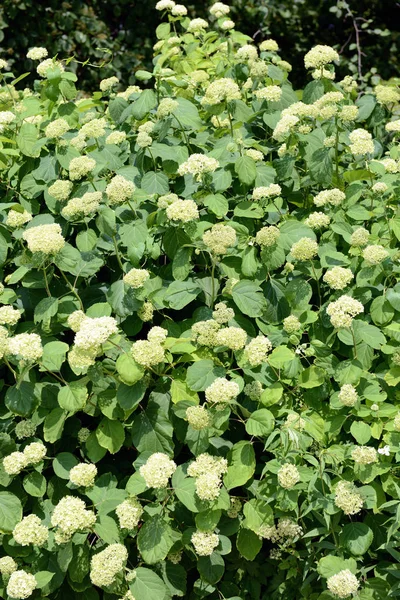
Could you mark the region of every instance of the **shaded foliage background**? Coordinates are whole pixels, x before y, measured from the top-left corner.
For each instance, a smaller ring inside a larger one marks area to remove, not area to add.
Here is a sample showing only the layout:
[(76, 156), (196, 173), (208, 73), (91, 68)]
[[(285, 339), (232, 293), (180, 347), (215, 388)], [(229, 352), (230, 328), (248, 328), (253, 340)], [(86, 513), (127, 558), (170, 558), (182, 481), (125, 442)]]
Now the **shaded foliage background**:
[[(156, 0), (74, 0), (63, 2), (52, 0), (42, 3), (32, 0), (4, 0), (0, 7), (0, 54), (8, 60), (14, 72), (30, 71), (32, 65), (25, 57), (27, 49), (32, 46), (46, 46), (51, 55), (59, 54), (63, 58), (74, 54), (77, 60), (100, 64), (105, 58), (109, 64), (101, 68), (101, 76), (117, 75), (127, 85), (135, 82), (135, 71), (140, 68), (151, 68), (152, 47), (156, 40), (154, 26), (162, 17), (155, 7)], [(399, 70), (400, 18), (400, 4), (390, 0), (360, 0), (345, 2), (330, 0), (232, 0), (232, 17), (237, 24), (237, 29), (255, 38), (258, 42), (270, 36), (277, 40), (282, 50), (282, 56), (293, 65), (292, 81), (296, 88), (305, 84), (305, 73), (302, 67), (303, 54), (316, 43), (335, 45), (344, 57), (338, 74), (357, 71), (357, 55), (355, 25), (359, 28), (363, 75), (378, 75), (384, 79), (396, 76)], [(95, 67), (80, 68), (79, 64), (75, 63), (83, 88), (89, 90), (96, 87), (99, 75)], [(207, 18), (208, 3), (198, 1), (188, 3), (189, 15)], [(110, 50), (113, 54), (112, 65), (108, 54), (98, 48)]]

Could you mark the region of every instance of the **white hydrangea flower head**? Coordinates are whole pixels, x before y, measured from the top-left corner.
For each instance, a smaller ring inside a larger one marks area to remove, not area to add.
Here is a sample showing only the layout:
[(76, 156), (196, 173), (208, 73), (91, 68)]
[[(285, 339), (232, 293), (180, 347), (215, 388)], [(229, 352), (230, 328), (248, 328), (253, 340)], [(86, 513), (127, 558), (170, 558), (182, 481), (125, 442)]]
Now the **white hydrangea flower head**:
[(65, 69), (64, 66), (61, 62), (54, 59), (52, 59), (48, 58), (39, 63), (39, 64), (36, 69), (37, 73), (43, 78), (47, 78), (48, 74), (48, 72), (56, 68), (58, 68), (62, 73)]
[(100, 85), (99, 86), (101, 91), (106, 92), (111, 90), (115, 86), (119, 83), (119, 79), (115, 76), (111, 76), (100, 81)]
[(379, 264), (389, 256), (389, 252), (381, 245), (375, 244), (373, 245), (369, 245), (364, 248), (362, 252), (362, 256), (366, 262), (372, 265), (376, 265)]
[(317, 255), (318, 251), (318, 243), (310, 238), (306, 237), (302, 237), (299, 241), (294, 243), (290, 249), (290, 253), (294, 260), (302, 261), (306, 261), (311, 260)]
[(34, 513), (23, 518), (21, 522), (14, 527), (13, 534), (14, 540), (19, 544), (23, 546), (33, 545), (42, 546), (47, 543), (49, 533), (48, 528), (41, 523), (41, 519)]
[(330, 217), (322, 212), (313, 212), (305, 219), (304, 223), (313, 230), (317, 229), (322, 229), (328, 227), (330, 223)]
[(189, 23), (187, 27), (187, 32), (192, 33), (196, 36), (197, 35), (204, 33), (204, 30), (208, 28), (209, 25), (207, 21), (201, 18), (193, 18)]
[(233, 21), (230, 19), (226, 19), (221, 23), (220, 28), (224, 31), (228, 31), (232, 29), (234, 29), (235, 25), (234, 21)]
[(137, 340), (133, 345), (131, 349), (131, 353), (133, 358), (138, 364), (148, 368), (156, 365), (160, 363), (165, 361), (165, 352), (163, 348), (160, 343), (147, 340)]
[(252, 400), (255, 401), (259, 401), (264, 390), (263, 386), (262, 386), (261, 382), (255, 380), (255, 381), (252, 382), (245, 385), (244, 390), (244, 394)]
[(192, 174), (198, 182), (203, 174), (213, 172), (219, 167), (219, 162), (215, 158), (202, 154), (191, 154), (187, 160), (179, 166), (178, 171), (178, 175)]
[(71, 129), (71, 127), (67, 121), (63, 118), (58, 118), (60, 119), (56, 119), (48, 124), (45, 129), (45, 136), (48, 138), (59, 138), (65, 134), (65, 133)]
[(15, 434), (18, 439), (22, 439), (29, 438), (34, 436), (37, 428), (37, 425), (33, 421), (29, 420), (22, 420), (16, 424), (15, 429)]
[(237, 239), (235, 230), (228, 225), (225, 225), (221, 223), (217, 223), (204, 233), (202, 238), (204, 243), (214, 255), (223, 255), (227, 253), (228, 249), (236, 244)]
[(123, 276), (123, 280), (125, 284), (134, 289), (142, 288), (144, 284), (150, 277), (150, 273), (146, 269), (142, 269), (132, 268)]
[(263, 161), (264, 157), (264, 154), (260, 151), (259, 151), (252, 148), (245, 150), (244, 153), (247, 157), (248, 156), (254, 160), (255, 162), (259, 162)]
[(337, 483), (335, 490), (335, 505), (342, 510), (347, 515), (353, 515), (360, 512), (364, 503), (363, 499), (352, 482), (342, 480)]
[(145, 148), (151, 146), (153, 142), (152, 138), (148, 133), (144, 131), (140, 131), (137, 136), (136, 141), (137, 145), (141, 148)]
[(350, 144), (350, 150), (353, 155), (361, 155), (372, 154), (374, 151), (374, 145), (372, 135), (364, 129), (359, 128), (354, 130), (349, 134)]
[(332, 324), (334, 328), (350, 327), (352, 323), (353, 318), (364, 311), (363, 305), (355, 299), (347, 295), (343, 295), (337, 300), (328, 304), (326, 311), (330, 318)]
[(230, 7), (227, 5), (221, 2), (215, 2), (209, 9), (210, 14), (216, 18), (218, 19), (227, 15), (230, 13)]
[(15, 570), (11, 575), (7, 585), (7, 592), (8, 596), (12, 599), (25, 599), (31, 596), (37, 585), (36, 579), (33, 574), (28, 573), (24, 570)]
[(133, 182), (129, 181), (121, 175), (115, 175), (112, 179), (106, 188), (105, 192), (109, 201), (111, 205), (117, 205), (129, 200), (132, 196), (136, 188)]
[(42, 47), (33, 47), (31, 48), (30, 48), (26, 55), (28, 59), (35, 60), (41, 60), (47, 57), (48, 56), (48, 52), (46, 48)]
[(27, 243), (29, 249), (32, 253), (41, 252), (44, 254), (56, 254), (64, 247), (65, 242), (60, 225), (56, 223), (52, 223), (50, 224), (45, 224), (32, 227), (24, 231), (22, 237)]
[(125, 529), (130, 530), (134, 530), (140, 522), (141, 517), (143, 513), (143, 508), (139, 501), (136, 497), (131, 497), (124, 501), (115, 509), (119, 522), (119, 527)]
[(382, 85), (378, 84), (375, 88), (374, 92), (378, 103), (385, 105), (388, 105), (400, 102), (400, 94), (399, 90), (395, 87), (391, 85)]
[(166, 488), (169, 482), (169, 478), (173, 475), (177, 467), (176, 463), (163, 453), (158, 452), (151, 455), (147, 460), (145, 464), (141, 466), (139, 470), (140, 474), (145, 480), (147, 487), (152, 487), (157, 489)]
[(359, 110), (357, 106), (353, 105), (343, 105), (338, 115), (340, 120), (344, 122), (352, 122), (356, 120), (358, 116)]
[(168, 10), (172, 10), (173, 7), (174, 9), (175, 3), (173, 0), (159, 0), (156, 4), (155, 9), (161, 11)]
[(327, 586), (330, 592), (335, 596), (339, 598), (346, 598), (356, 593), (360, 585), (358, 579), (349, 569), (345, 569), (327, 579)]
[(137, 312), (137, 316), (144, 322), (148, 322), (152, 320), (153, 319), (154, 311), (154, 307), (151, 302), (144, 302), (142, 306)]
[(31, 362), (35, 362), (39, 360), (43, 353), (43, 348), (40, 336), (34, 333), (30, 334), (26, 333), (22, 333), (14, 336), (8, 339), (7, 350), (7, 354), (19, 357), (23, 360)]
[(186, 413), (186, 418), (189, 424), (194, 430), (199, 431), (207, 428), (211, 426), (212, 420), (210, 414), (205, 407), (201, 405), (187, 407)]
[(97, 467), (93, 464), (82, 463), (77, 465), (76, 465), (70, 470), (69, 474), (69, 478), (70, 482), (77, 486), (84, 487), (93, 487), (95, 479), (97, 475)]
[(283, 115), (275, 127), (272, 136), (276, 140), (281, 140), (289, 135), (293, 130), (300, 120), (297, 116), (289, 114), (285, 114), (287, 115)]
[(197, 477), (195, 483), (195, 487), (196, 493), (200, 500), (207, 501), (211, 501), (216, 500), (219, 496), (222, 483), (221, 479), (219, 475), (211, 472), (212, 473), (203, 473)]
[(96, 165), (96, 161), (88, 156), (84, 155), (72, 159), (69, 164), (69, 174), (70, 180), (75, 181), (81, 179), (90, 173), (95, 169)]
[(284, 425), (284, 427), (301, 431), (305, 429), (306, 421), (297, 413), (289, 413), (286, 418)]
[(313, 201), (316, 206), (321, 207), (330, 204), (333, 206), (338, 206), (344, 201), (346, 197), (344, 192), (343, 192), (337, 188), (334, 188), (329, 190), (324, 190), (320, 192), (314, 197)]
[(147, 335), (147, 338), (149, 342), (157, 343), (161, 344), (165, 341), (168, 336), (168, 331), (164, 328), (157, 326), (153, 326), (149, 331)]
[(17, 570), (18, 566), (14, 559), (9, 556), (5, 556), (0, 558), (0, 572), (3, 577), (8, 577), (14, 572)]
[(0, 111), (0, 132), (1, 132), (6, 128), (14, 121), (16, 120), (16, 116), (13, 112), (9, 111)]
[(338, 52), (331, 47), (326, 45), (316, 45), (305, 55), (304, 60), (305, 67), (308, 69), (315, 69), (323, 67), (327, 64), (334, 62), (339, 60), (339, 56)]
[(69, 218), (73, 219), (84, 216), (90, 216), (94, 214), (98, 211), (102, 197), (102, 192), (86, 192), (82, 197), (78, 198), (78, 197), (70, 199), (67, 204), (62, 210), (61, 213), (63, 217), (69, 219)]
[(84, 530), (91, 529), (96, 521), (96, 517), (95, 513), (86, 509), (85, 501), (73, 496), (67, 496), (62, 498), (55, 507), (51, 519), (51, 523), (53, 527), (57, 527), (67, 540), (76, 532)]
[(105, 317), (94, 317), (96, 318), (85, 317), (80, 326), (79, 331), (75, 334), (74, 343), (76, 347), (82, 350), (94, 350), (97, 352), (102, 344), (106, 342), (110, 336), (118, 332), (118, 328), (116, 320), (112, 317), (103, 316)]
[(82, 324), (87, 317), (86, 316), (82, 310), (76, 310), (68, 316), (67, 323), (69, 328), (70, 327), (74, 332), (78, 332)]
[(182, 200), (178, 199), (166, 208), (166, 214), (168, 219), (174, 222), (180, 222), (185, 223), (199, 219), (199, 213), (197, 205), (195, 201), (191, 200)]
[(7, 61), (3, 60), (5, 59), (0, 59), (0, 70), (6, 69), (8, 65)]
[(240, 47), (236, 52), (236, 56), (240, 61), (247, 62), (251, 62), (257, 59), (258, 57), (258, 51), (256, 47), (249, 44)]
[(178, 17), (182, 17), (187, 15), (187, 9), (184, 5), (178, 4), (177, 4), (172, 8), (171, 13), (172, 15)]
[(162, 119), (171, 114), (179, 105), (178, 101), (172, 98), (165, 98), (161, 100), (157, 109), (157, 118)]
[(342, 290), (350, 284), (354, 277), (354, 275), (351, 269), (336, 266), (324, 273), (323, 279), (332, 289), (337, 290)]
[(353, 91), (357, 90), (358, 86), (357, 81), (350, 75), (346, 75), (343, 80), (342, 79), (339, 83), (342, 87), (346, 93), (350, 93)]
[(7, 226), (14, 228), (18, 228), (22, 226), (33, 219), (32, 214), (28, 212), (25, 208), (22, 212), (12, 209), (8, 212), (7, 217), (5, 222)]
[(272, 349), (272, 345), (267, 336), (260, 335), (252, 340), (245, 346), (244, 355), (246, 359), (252, 367), (256, 367), (266, 362), (268, 355)]
[[(383, 195), (389, 189), (386, 183), (382, 182), (377, 182), (371, 188), (373, 192), (379, 195)], [(400, 124), (400, 119), (399, 122)]]
[(362, 227), (358, 227), (352, 234), (350, 240), (350, 244), (355, 247), (361, 247), (367, 245), (369, 238), (369, 231)]
[(68, 199), (72, 191), (73, 187), (73, 183), (68, 180), (56, 180), (48, 189), (48, 193), (53, 197), (59, 201), (64, 201)]
[(294, 315), (290, 315), (284, 319), (283, 322), (283, 328), (286, 333), (291, 334), (297, 333), (297, 332), (301, 330), (301, 324), (298, 318)]
[(300, 474), (296, 466), (290, 463), (286, 463), (281, 466), (278, 472), (278, 481), (279, 485), (285, 489), (290, 489), (294, 487), (301, 479)]
[(340, 389), (338, 398), (340, 403), (345, 406), (352, 407), (357, 403), (358, 398), (358, 394), (356, 388), (351, 384), (344, 384)]
[(106, 587), (114, 583), (116, 577), (125, 567), (128, 557), (128, 552), (125, 546), (118, 543), (110, 545), (105, 549), (92, 557), (90, 567), (90, 579), (93, 585), (100, 587)]
[(254, 188), (252, 195), (253, 200), (258, 201), (265, 198), (271, 198), (280, 195), (282, 190), (280, 185), (272, 183), (268, 186)]
[(254, 91), (254, 95), (255, 95), (257, 99), (265, 100), (271, 102), (277, 102), (281, 99), (282, 93), (282, 88), (276, 85), (270, 85), (265, 87), (264, 87)]
[(3, 467), (5, 471), (8, 475), (18, 475), (28, 464), (27, 459), (23, 452), (16, 451), (8, 455), (3, 458)]
[(216, 334), (216, 344), (221, 346), (225, 346), (232, 350), (236, 351), (244, 348), (246, 344), (247, 336), (247, 332), (239, 327), (226, 327), (218, 330)]
[(194, 547), (195, 551), (198, 556), (210, 556), (219, 544), (219, 538), (217, 534), (211, 532), (195, 531), (191, 537), (191, 541)]
[(15, 309), (10, 305), (5, 305), (0, 307), (0, 325), (8, 325), (12, 326), (16, 325), (20, 318), (21, 318), (21, 314), (19, 310)]
[(231, 402), (236, 399), (239, 394), (240, 390), (239, 385), (234, 381), (228, 381), (227, 379), (220, 377), (222, 378), (216, 378), (212, 384), (205, 390), (205, 394), (206, 400), (212, 404), (218, 405), (219, 404), (226, 404)]
[(357, 446), (352, 452), (351, 456), (356, 463), (361, 464), (372, 464), (378, 462), (378, 455), (376, 449), (372, 447), (364, 446)]
[(95, 118), (84, 124), (81, 128), (79, 135), (86, 138), (90, 138), (97, 139), (105, 134), (105, 129), (107, 125), (106, 119), (102, 117), (98, 118)]
[(192, 338), (197, 344), (209, 347), (213, 347), (217, 345), (216, 335), (220, 328), (221, 324), (215, 320), (210, 319), (205, 321), (200, 321), (192, 325), (192, 328), (191, 328), (193, 336)]
[(212, 456), (208, 453), (203, 453), (196, 457), (195, 461), (191, 462), (187, 470), (187, 474), (192, 477), (196, 478), (206, 474), (212, 473), (220, 477), (227, 472), (228, 464), (226, 459), (219, 457)]
[(127, 137), (126, 133), (122, 131), (112, 131), (106, 138), (106, 144), (113, 144), (118, 145), (125, 141)]
[(23, 452), (28, 464), (36, 464), (40, 462), (45, 458), (47, 451), (46, 446), (40, 442), (32, 442), (25, 447)]
[(271, 247), (275, 245), (280, 236), (280, 230), (275, 226), (267, 226), (261, 228), (256, 234), (255, 240), (257, 244), (263, 247)]
[(233, 309), (226, 306), (226, 303), (222, 302), (216, 304), (214, 310), (212, 314), (213, 319), (219, 324), (223, 324), (227, 323), (235, 317), (235, 313)]

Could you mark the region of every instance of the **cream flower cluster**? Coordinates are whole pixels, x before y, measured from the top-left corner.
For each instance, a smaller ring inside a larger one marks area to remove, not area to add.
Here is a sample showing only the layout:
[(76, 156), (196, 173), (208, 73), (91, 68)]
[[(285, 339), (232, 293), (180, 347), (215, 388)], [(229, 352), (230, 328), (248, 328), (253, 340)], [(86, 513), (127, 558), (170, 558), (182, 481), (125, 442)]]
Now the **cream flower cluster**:
[(28, 222), (32, 220), (32, 214), (24, 209), (22, 212), (11, 209), (8, 213), (7, 217), (5, 222), (7, 226), (14, 228), (20, 227)]
[(212, 314), (214, 320), (219, 324), (224, 324), (228, 322), (234, 318), (235, 314), (233, 309), (226, 306), (226, 303), (222, 302), (215, 305), (215, 309)]
[(306, 421), (297, 413), (289, 413), (285, 421), (284, 425), (285, 427), (301, 431), (304, 430), (304, 429), (306, 425)]
[(34, 576), (24, 570), (15, 570), (11, 575), (7, 585), (7, 593), (10, 598), (15, 599), (25, 599), (32, 595), (33, 592), (37, 586), (36, 580)]
[(194, 406), (189, 406), (186, 411), (186, 418), (189, 424), (194, 430), (199, 431), (208, 428), (211, 424), (212, 420), (210, 414), (204, 406), (200, 405)]
[(144, 284), (149, 278), (150, 274), (146, 269), (142, 269), (132, 268), (123, 276), (123, 280), (125, 284), (134, 289), (142, 288)]
[(191, 154), (187, 160), (179, 166), (178, 170), (178, 174), (182, 176), (183, 175), (189, 174), (193, 175), (196, 181), (200, 181), (203, 174), (214, 172), (219, 166), (219, 162), (215, 158), (202, 154), (195, 153), (197, 154)]
[(362, 227), (359, 227), (351, 234), (350, 243), (353, 246), (357, 247), (361, 247), (367, 245), (369, 238), (369, 231)]
[(239, 394), (240, 390), (239, 386), (236, 382), (228, 380), (224, 378), (216, 378), (212, 384), (206, 388), (205, 393), (206, 400), (212, 404), (217, 405), (223, 405), (232, 402)]
[(376, 244), (374, 245), (369, 245), (363, 249), (362, 254), (363, 259), (371, 265), (375, 265), (379, 264), (389, 256), (389, 252), (381, 245)]
[(77, 486), (86, 487), (90, 487), (94, 485), (95, 478), (97, 474), (97, 467), (93, 464), (83, 463), (73, 466), (69, 473), (69, 479), (71, 483)]
[(214, 255), (223, 255), (227, 253), (228, 249), (236, 244), (236, 233), (234, 229), (228, 225), (225, 225), (221, 223), (217, 223), (204, 233), (202, 238), (204, 243)]
[(171, 114), (179, 105), (178, 101), (171, 98), (165, 98), (161, 100), (157, 109), (157, 117), (161, 119)]
[(85, 155), (71, 159), (69, 166), (69, 176), (71, 181), (76, 181), (81, 179), (86, 176), (95, 169), (96, 165), (96, 161), (92, 158)]
[(219, 544), (219, 539), (218, 535), (212, 532), (195, 531), (191, 537), (191, 541), (194, 547), (195, 551), (198, 556), (210, 556)]
[(217, 346), (217, 338), (216, 336), (221, 326), (219, 322), (212, 319), (204, 321), (200, 321), (192, 325), (191, 332), (192, 330), (193, 337), (192, 339), (198, 344), (203, 346), (212, 347)]
[(331, 47), (326, 45), (318, 45), (314, 47), (305, 55), (304, 60), (305, 67), (308, 69), (315, 69), (320, 68), (328, 64), (339, 60), (339, 56), (338, 52)]
[(56, 180), (48, 189), (48, 193), (58, 201), (64, 201), (68, 199), (72, 191), (73, 187), (73, 183), (68, 180)]
[(37, 428), (37, 425), (33, 421), (29, 420), (22, 420), (16, 424), (15, 429), (15, 434), (18, 439), (22, 439), (29, 438), (34, 436)]
[(49, 534), (48, 528), (41, 523), (41, 519), (34, 513), (23, 518), (22, 521), (15, 526), (13, 532), (13, 536), (15, 541), (22, 546), (34, 545), (39, 546), (43, 546), (47, 542)]
[(357, 446), (352, 452), (351, 456), (356, 463), (361, 464), (370, 464), (374, 463), (378, 461), (378, 455), (376, 449), (372, 447), (364, 446)]
[(102, 117), (98, 118), (95, 118), (86, 123), (82, 126), (80, 130), (79, 135), (85, 138), (90, 138), (97, 139), (105, 134), (105, 129), (107, 125), (106, 119)]
[(8, 325), (13, 326), (18, 322), (21, 317), (21, 313), (19, 310), (15, 309), (10, 305), (5, 305), (0, 307), (0, 325)]
[(119, 83), (119, 79), (115, 76), (111, 76), (113, 77), (106, 78), (100, 81), (100, 82), (99, 86), (101, 91), (105, 92), (110, 91), (113, 87)]
[(85, 316), (82, 311), (75, 311), (68, 317), (68, 324), (76, 333), (74, 340), (74, 345), (68, 355), (68, 360), (71, 367), (79, 369), (87, 368), (95, 363), (95, 359), (101, 352), (101, 347), (108, 339), (112, 335), (117, 333), (118, 329), (116, 321), (113, 317), (99, 317), (93, 318)]
[(215, 2), (209, 9), (210, 14), (216, 18), (220, 18), (229, 14), (230, 12), (230, 7), (227, 5), (221, 2)]
[(280, 519), (275, 527), (275, 525), (270, 526), (262, 525), (257, 532), (260, 537), (270, 540), (275, 543), (280, 543), (281, 546), (286, 546), (293, 542), (294, 538), (303, 536), (303, 531), (302, 527), (298, 525), (290, 519)]
[(260, 397), (264, 390), (262, 384), (258, 381), (254, 381), (245, 385), (244, 390), (244, 394), (254, 401), (259, 401)]
[(301, 324), (298, 318), (294, 315), (290, 315), (284, 319), (283, 322), (283, 328), (286, 333), (291, 334), (297, 333), (297, 332), (301, 330)]
[(90, 579), (94, 586), (105, 587), (114, 583), (116, 577), (125, 567), (128, 557), (128, 552), (126, 548), (123, 544), (115, 543), (110, 545), (102, 551), (94, 555), (91, 560), (90, 567)]
[(65, 242), (60, 225), (56, 223), (46, 224), (35, 226), (25, 230), (22, 237), (27, 243), (29, 249), (32, 253), (39, 252), (46, 254), (56, 254), (64, 247)]
[(64, 496), (55, 507), (51, 519), (52, 526), (58, 528), (58, 539), (60, 543), (66, 542), (78, 531), (84, 531), (92, 528), (96, 521), (96, 517), (95, 513), (86, 509), (85, 501), (73, 496)]
[(352, 407), (357, 403), (358, 398), (358, 394), (356, 388), (351, 384), (344, 384), (340, 389), (338, 397), (339, 402), (345, 406)]
[(16, 118), (15, 114), (10, 111), (0, 111), (0, 132), (1, 132), (13, 122)]
[(65, 70), (64, 66), (61, 62), (54, 59), (46, 59), (39, 63), (36, 70), (39, 75), (43, 78), (47, 78), (48, 74), (48, 72), (57, 68), (58, 69), (62, 72)]
[(149, 332), (146, 340), (139, 340), (134, 343), (131, 349), (131, 353), (135, 361), (140, 365), (147, 367), (151, 367), (165, 361), (165, 351), (162, 345), (166, 338), (168, 333), (165, 329), (158, 327), (153, 327)]
[(208, 25), (207, 21), (201, 18), (193, 18), (189, 23), (187, 28), (187, 32), (192, 33), (195, 35), (198, 35), (205, 32), (203, 31), (208, 28), (209, 25)]
[(71, 129), (71, 127), (67, 121), (63, 118), (59, 118), (49, 123), (45, 129), (45, 136), (49, 138), (59, 138), (65, 134), (65, 133)]
[(247, 337), (247, 333), (242, 328), (236, 327), (227, 327), (221, 329), (217, 332), (215, 337), (216, 345), (225, 346), (230, 349), (236, 351), (244, 348), (246, 344)]
[(310, 238), (306, 237), (302, 237), (299, 241), (294, 243), (290, 249), (290, 253), (294, 260), (305, 261), (313, 259), (317, 255), (318, 251), (318, 243)]
[(47, 57), (48, 56), (48, 52), (46, 48), (42, 47), (32, 47), (27, 53), (27, 58), (33, 60), (41, 60)]
[(349, 569), (345, 569), (327, 579), (327, 586), (329, 591), (335, 596), (339, 598), (346, 598), (356, 593), (360, 585), (358, 579)]
[(378, 103), (386, 105), (400, 102), (400, 92), (395, 87), (388, 85), (377, 85), (374, 90)]
[(294, 127), (298, 124), (300, 119), (294, 115), (287, 114), (283, 115), (275, 127), (272, 136), (273, 138), (278, 141), (286, 137), (293, 131)]
[(118, 145), (125, 141), (127, 137), (126, 133), (122, 131), (113, 131), (107, 136), (105, 140), (106, 144), (113, 144)]
[(168, 485), (169, 479), (173, 474), (177, 467), (176, 463), (163, 453), (158, 452), (151, 455), (147, 460), (145, 464), (141, 466), (139, 470), (140, 474), (145, 480), (147, 487), (152, 487), (157, 489), (166, 488)]
[(195, 201), (191, 200), (182, 200), (178, 199), (166, 208), (166, 212), (167, 218), (171, 221), (176, 222), (180, 222), (185, 223), (199, 219), (199, 213), (197, 205)]
[(236, 55), (237, 58), (242, 61), (246, 61), (251, 62), (257, 59), (258, 57), (258, 53), (257, 48), (249, 44), (245, 44), (247, 45), (242, 46), (237, 50)]
[(117, 516), (119, 521), (120, 528), (130, 530), (130, 531), (135, 529), (139, 523), (143, 512), (143, 508), (139, 501), (136, 497), (131, 497), (121, 503), (115, 510)]
[(290, 489), (294, 487), (300, 480), (300, 474), (296, 466), (290, 463), (286, 463), (281, 466), (278, 472), (278, 481), (279, 485), (285, 489)]
[(282, 190), (280, 185), (276, 184), (270, 184), (269, 186), (259, 187), (254, 188), (252, 195), (253, 200), (258, 201), (265, 198), (271, 198), (280, 195)]
[(73, 219), (82, 216), (89, 216), (95, 214), (99, 208), (102, 197), (102, 192), (86, 192), (82, 197), (78, 198), (78, 197), (70, 199), (67, 204), (62, 210), (61, 213), (64, 218), (69, 218)]
[(264, 154), (260, 151), (259, 151), (252, 148), (245, 150), (244, 154), (247, 156), (248, 156), (254, 160), (256, 162), (258, 162), (263, 161), (264, 157)]
[(187, 470), (188, 475), (195, 478), (196, 494), (201, 500), (210, 501), (217, 499), (220, 493), (220, 489), (222, 484), (222, 475), (227, 472), (228, 465), (226, 459), (213, 456), (207, 453), (203, 453), (198, 456), (195, 461), (190, 464)]
[(336, 266), (324, 273), (323, 279), (331, 288), (337, 290), (341, 290), (348, 286), (354, 277), (353, 273), (350, 269)]
[(347, 515), (353, 515), (360, 512), (364, 503), (363, 499), (352, 482), (342, 480), (337, 483), (335, 490), (335, 497), (334, 501), (336, 506), (342, 510)]
[(138, 317), (144, 322), (148, 322), (152, 320), (153, 319), (154, 311), (154, 307), (151, 302), (144, 302), (140, 309), (138, 309), (137, 314)]
[(313, 200), (314, 204), (318, 207), (324, 206), (330, 204), (333, 206), (338, 206), (346, 199), (345, 193), (340, 190), (335, 188), (328, 190), (324, 190), (320, 192), (315, 196)]
[(260, 335), (252, 340), (246, 346), (244, 351), (244, 355), (249, 364), (253, 367), (258, 366), (266, 362), (268, 355), (272, 349), (272, 345), (267, 336)]
[(256, 237), (255, 239), (257, 244), (263, 247), (271, 247), (275, 245), (280, 236), (280, 230), (275, 226), (267, 226), (262, 228), (256, 233)]
[(41, 338), (38, 334), (32, 333), (33, 334), (24, 333), (18, 334), (8, 339), (6, 352), (28, 362), (35, 362), (39, 360), (43, 353), (43, 347), (41, 342)]
[(121, 204), (131, 198), (135, 190), (135, 186), (134, 183), (128, 180), (121, 175), (117, 175), (112, 178), (110, 182), (107, 186), (105, 192), (108, 199), (111, 205), (116, 205)]
[(354, 130), (349, 134), (350, 144), (350, 150), (353, 155), (361, 155), (372, 154), (374, 151), (374, 146), (371, 134), (363, 129), (359, 128)]
[(258, 99), (265, 100), (272, 102), (277, 102), (281, 99), (282, 93), (282, 88), (276, 85), (270, 85), (259, 89), (254, 92), (254, 94)]
[(326, 309), (334, 328), (350, 327), (352, 323), (353, 318), (364, 311), (363, 305), (355, 299), (347, 295), (343, 295), (337, 300), (329, 304)]
[(0, 572), (3, 577), (7, 577), (11, 575), (13, 572), (17, 570), (18, 566), (14, 559), (9, 556), (5, 556), (0, 558)]
[(315, 229), (322, 229), (328, 227), (330, 223), (330, 217), (321, 212), (313, 212), (305, 219), (304, 223), (309, 227), (314, 230)]

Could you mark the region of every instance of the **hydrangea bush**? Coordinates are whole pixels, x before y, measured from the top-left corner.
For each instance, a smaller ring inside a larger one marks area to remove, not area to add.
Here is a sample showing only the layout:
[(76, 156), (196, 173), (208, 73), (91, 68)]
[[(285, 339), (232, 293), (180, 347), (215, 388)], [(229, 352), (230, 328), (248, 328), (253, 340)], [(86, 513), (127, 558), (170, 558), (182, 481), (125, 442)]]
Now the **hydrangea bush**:
[(0, 352), (2, 373), (0, 503), (2, 543), (0, 596), (6, 598), (168, 600), (174, 597), (225, 599), (377, 599), (399, 596), (399, 512), (400, 374), (400, 217), (397, 200), (400, 180), (398, 89), (380, 84), (373, 93), (358, 95), (355, 79), (334, 80), (339, 53), (324, 44), (311, 49), (303, 61), (312, 81), (301, 91), (292, 90), (289, 63), (280, 60), (278, 42), (266, 39), (258, 47), (234, 28), (227, 6), (217, 1), (210, 9), (210, 20), (187, 19), (185, 6), (162, 0), (156, 6), (166, 17), (157, 30), (153, 73), (146, 72), (147, 88), (122, 88), (116, 77), (104, 80), (90, 97), (79, 95), (67, 61), (49, 58), (44, 48), (29, 49), (39, 78), (31, 91), (3, 71), (0, 101), (0, 163), (2, 197), (0, 208)]

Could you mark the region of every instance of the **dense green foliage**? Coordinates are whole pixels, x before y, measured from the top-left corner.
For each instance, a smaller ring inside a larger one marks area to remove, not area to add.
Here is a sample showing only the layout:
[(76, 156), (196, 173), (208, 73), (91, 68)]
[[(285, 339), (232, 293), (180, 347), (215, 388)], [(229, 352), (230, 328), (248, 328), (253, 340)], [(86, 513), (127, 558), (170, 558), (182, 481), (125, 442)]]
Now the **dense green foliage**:
[[(295, 93), (289, 79), (290, 64), (282, 60), (273, 39), (258, 46), (229, 23), (228, 7), (218, 7), (206, 22), (168, 13), (158, 30), (154, 70), (142, 71), (148, 89), (132, 86), (121, 92), (117, 80), (102, 80), (92, 95), (79, 99), (77, 78), (62, 61), (46, 59), (37, 66), (33, 91), (0, 61), (0, 366), (2, 403), (0, 410), (0, 529), (2, 537), (0, 596), (6, 598), (165, 600), (173, 598), (331, 600), (355, 596), (361, 600), (376, 600), (399, 596), (399, 511), (400, 375), (399, 186), (399, 90), (386, 84), (359, 96), (355, 79), (331, 80), (340, 56), (329, 46), (314, 47), (304, 58), (301, 76), (313, 76), (303, 90)], [(43, 48), (32, 52), (44, 58)]]
[[(154, 8), (155, 2), (124, 0), (102, 0), (58, 2), (54, 0), (42, 3), (31, 0), (18, 1), (4, 0), (0, 5), (0, 54), (8, 58), (14, 71), (20, 73), (31, 70), (33, 64), (25, 58), (27, 48), (34, 46), (45, 46), (52, 56), (58, 54), (62, 58), (74, 55), (78, 61), (100, 65), (105, 59), (108, 64), (100, 73), (104, 77), (117, 74), (126, 84), (135, 82), (134, 72), (144, 66), (151, 66), (152, 46), (156, 41), (154, 24), (160, 22), (160, 15)], [(372, 0), (349, 0), (347, 9), (343, 1), (306, 0), (297, 2), (290, 0), (233, 0), (232, 15), (239, 29), (259, 42), (270, 36), (278, 41), (282, 50), (282, 57), (291, 62), (294, 68), (292, 80), (295, 87), (304, 87), (305, 80), (301, 65), (301, 57), (311, 46), (324, 42), (341, 49), (342, 62), (338, 73), (357, 72), (357, 53), (354, 19), (360, 31), (360, 49), (362, 53), (362, 72), (364, 76), (371, 75), (371, 69), (385, 80), (397, 75), (399, 68), (399, 26), (400, 9), (395, 2)], [(93, 67), (80, 68), (78, 64), (72, 63), (71, 67), (78, 72), (81, 88), (91, 91), (98, 80), (98, 71)], [(207, 18), (207, 4), (197, 0), (188, 5), (189, 15)], [(103, 49), (113, 52), (112, 64)]]

